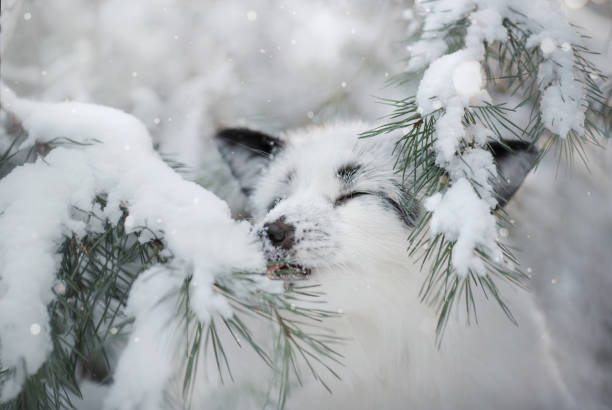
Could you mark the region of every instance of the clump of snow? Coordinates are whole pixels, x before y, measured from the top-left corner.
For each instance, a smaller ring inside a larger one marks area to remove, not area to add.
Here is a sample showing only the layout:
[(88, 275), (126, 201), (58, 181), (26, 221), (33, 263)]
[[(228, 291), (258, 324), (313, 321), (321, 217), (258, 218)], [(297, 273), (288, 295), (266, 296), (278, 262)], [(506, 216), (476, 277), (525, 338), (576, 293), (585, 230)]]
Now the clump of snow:
[[(130, 310), (136, 315), (135, 336), (143, 342), (154, 336), (164, 338), (149, 325), (155, 322), (160, 325), (168, 312), (147, 307), (189, 273), (193, 274), (194, 297), (190, 303), (199, 320), (207, 321), (211, 313), (218, 312), (227, 317), (232, 314), (227, 301), (211, 292), (210, 287), (216, 276), (235, 271), (264, 272), (264, 258), (247, 222), (234, 222), (226, 203), (195, 183), (185, 180), (165, 163), (153, 149), (151, 139), (144, 125), (134, 117), (116, 109), (80, 103), (41, 103), (17, 98), (8, 88), (1, 86), (3, 109), (14, 114), (29, 135), (23, 146), (65, 137), (80, 143), (55, 147), (44, 159), (18, 167), (0, 181), (0, 282), (0, 356), (3, 367), (14, 370), (16, 375), (1, 386), (1, 399), (8, 400), (17, 395), (25, 378), (38, 370), (52, 350), (47, 305), (52, 299), (60, 257), (56, 251), (64, 235), (83, 235), (89, 228), (82, 221), (73, 219), (71, 208), (90, 209), (96, 194), (107, 193), (107, 205), (100, 214), (115, 224), (121, 216), (120, 204), (126, 204), (130, 212), (125, 224), (127, 231), (137, 231), (147, 226), (163, 236), (165, 244), (174, 257), (167, 268), (155, 268), (155, 279), (135, 287), (130, 295)], [(132, 360), (141, 361), (137, 372), (157, 373), (143, 397), (141, 408), (152, 408), (150, 394), (170, 375), (158, 369), (148, 355), (142, 356), (130, 343), (118, 366), (124, 370)], [(160, 341), (152, 342), (151, 349), (158, 349)], [(178, 280), (174, 271), (183, 273)], [(151, 238), (141, 234), (143, 242)], [(122, 396), (115, 391), (112, 397)]]
[(459, 148), (460, 141), (466, 136), (466, 132), (462, 123), (464, 115), (464, 107), (458, 97), (450, 99), (443, 115), (438, 120), (436, 124), (436, 140), (434, 144), (437, 154), (436, 161), (440, 166), (445, 167), (454, 157)]
[(483, 77), (481, 64), (477, 61), (464, 61), (454, 68), (452, 75), (453, 84), (458, 95), (468, 99), (477, 94), (480, 93), (484, 85), (484, 81)]
[(444, 54), (447, 49), (447, 44), (443, 39), (436, 38), (425, 41), (418, 41), (407, 47), (411, 57), (407, 66), (407, 71), (416, 71), (425, 67), (430, 63)]
[(466, 47), (471, 48), (483, 48), (483, 41), (490, 43), (497, 41), (505, 41), (507, 33), (502, 23), (503, 18), (499, 11), (494, 8), (482, 8), (486, 5), (494, 6), (490, 1), (483, 4), (481, 3), (480, 8), (469, 15), (470, 24), (467, 30), (465, 39)]
[(557, 44), (556, 40), (550, 37), (546, 37), (544, 38), (543, 38), (540, 44), (540, 48), (545, 55), (548, 55), (554, 52), (557, 48)]
[(134, 283), (129, 296), (126, 313), (136, 318), (128, 342), (123, 352), (114, 376), (114, 381), (104, 401), (104, 409), (113, 410), (127, 410), (138, 409), (163, 410), (164, 393), (171, 379), (177, 372), (176, 363), (180, 363), (177, 346), (178, 338), (183, 334), (173, 320), (177, 312), (177, 307), (173, 299), (158, 300), (159, 296), (178, 293), (184, 277), (162, 267), (154, 267), (141, 274)]
[(542, 112), (542, 118), (548, 129), (562, 137), (565, 138), (572, 129), (579, 134), (583, 134), (586, 107), (583, 102), (583, 90), (580, 84), (572, 83), (564, 83), (565, 87), (558, 85), (552, 85), (548, 87), (543, 91), (540, 104), (546, 107)]
[(490, 255), (495, 259), (501, 259), (501, 252), (496, 245), (496, 224), (495, 217), (491, 214), (489, 205), (478, 197), (469, 181), (464, 178), (459, 178), (444, 194), (437, 193), (428, 198), (425, 202), (425, 208), (433, 214), (430, 225), (431, 230), (433, 234), (445, 234), (447, 238), (456, 242), (453, 247), (452, 256), (452, 263), (458, 275), (462, 277), (467, 276), (469, 269), (478, 274), (487, 274), (480, 256), (475, 253), (475, 249), (479, 249)]
[(540, 104), (543, 123), (550, 131), (564, 139), (572, 130), (581, 135), (584, 131), (585, 114), (587, 106), (584, 87), (576, 78), (573, 71), (573, 53), (557, 47), (548, 55), (548, 59), (540, 64), (538, 75), (539, 87), (542, 93)]
[[(433, 62), (425, 72), (417, 90), (416, 99), (418, 106), (423, 109), (423, 113), (427, 114), (434, 110), (433, 101), (441, 101), (443, 106), (447, 106), (452, 98), (457, 98), (457, 93), (453, 84), (453, 70), (463, 62), (479, 60), (480, 54), (480, 50), (464, 49), (441, 57)], [(469, 103), (466, 99), (463, 105)]]
[(493, 190), (492, 178), (497, 176), (497, 169), (493, 161), (492, 155), (489, 151), (479, 148), (468, 148), (463, 153), (461, 157), (455, 156), (450, 162), (448, 166), (450, 173), (449, 175), (452, 182), (464, 178), (469, 178), (473, 183), (473, 187), (482, 201), (486, 203), (491, 209), (497, 205), (497, 201), (492, 194)]
[[(538, 72), (538, 84), (541, 92), (540, 109), (542, 121), (549, 130), (563, 137), (572, 131), (583, 133), (586, 106), (583, 86), (576, 78), (571, 44), (577, 42), (576, 34), (565, 20), (558, 5), (546, 0), (520, 0), (511, 2), (506, 0), (447, 0), (432, 2), (417, 2), (417, 9), (424, 14), (423, 35), (412, 47), (408, 70), (412, 71), (427, 67), (419, 84), (416, 99), (420, 115), (436, 115), (434, 148), (437, 165), (445, 169), (449, 176), (449, 188), (446, 193), (433, 195), (426, 202), (426, 208), (433, 213), (430, 227), (433, 233), (442, 233), (456, 242), (452, 262), (457, 275), (466, 275), (470, 269), (480, 273), (484, 272), (474, 255), (477, 248), (493, 259), (498, 259), (500, 252), (496, 242), (494, 218), (491, 213), (497, 204), (491, 180), (497, 177), (497, 170), (491, 156), (484, 147), (493, 134), (481, 125), (465, 127), (464, 114), (468, 106), (491, 101), (486, 89), (481, 63), (485, 57), (484, 44), (496, 41), (507, 42), (507, 32), (503, 19), (520, 20), (523, 28), (532, 33), (526, 44), (529, 49), (539, 47), (544, 57)], [(467, 22), (463, 48), (445, 55), (447, 48), (446, 37), (458, 35), (451, 31), (456, 24), (463, 21)], [(462, 204), (451, 204), (459, 200)]]

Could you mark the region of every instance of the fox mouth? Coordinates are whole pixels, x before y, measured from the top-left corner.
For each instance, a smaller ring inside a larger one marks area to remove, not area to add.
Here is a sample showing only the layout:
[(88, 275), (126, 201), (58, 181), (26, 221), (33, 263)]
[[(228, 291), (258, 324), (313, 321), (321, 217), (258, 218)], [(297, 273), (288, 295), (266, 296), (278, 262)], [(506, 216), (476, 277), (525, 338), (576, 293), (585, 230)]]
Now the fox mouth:
[(266, 277), (273, 280), (281, 280), (288, 281), (305, 280), (309, 278), (311, 274), (311, 268), (306, 268), (300, 265), (292, 263), (288, 263), (270, 262), (267, 267), (266, 273)]

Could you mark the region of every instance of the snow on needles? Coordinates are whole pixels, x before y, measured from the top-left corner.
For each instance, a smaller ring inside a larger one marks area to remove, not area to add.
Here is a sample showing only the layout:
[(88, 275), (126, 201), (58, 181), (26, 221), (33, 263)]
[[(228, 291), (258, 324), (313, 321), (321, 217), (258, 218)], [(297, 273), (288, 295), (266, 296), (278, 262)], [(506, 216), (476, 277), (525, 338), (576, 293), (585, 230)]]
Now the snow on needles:
[[(148, 323), (163, 323), (168, 313), (162, 305), (153, 309), (151, 304), (181, 283), (186, 272), (193, 273), (195, 286), (191, 301), (193, 310), (201, 321), (206, 321), (213, 311), (229, 316), (232, 312), (224, 298), (212, 294), (210, 286), (216, 276), (234, 270), (260, 272), (265, 269), (265, 261), (251, 233), (249, 223), (232, 221), (227, 204), (197, 184), (183, 179), (166, 164), (153, 149), (149, 134), (141, 122), (120, 110), (93, 105), (67, 102), (54, 104), (35, 102), (17, 98), (8, 88), (1, 86), (3, 108), (16, 116), (29, 135), (24, 145), (66, 138), (85, 144), (67, 144), (55, 147), (44, 159), (18, 167), (0, 181), (0, 335), (0, 357), (3, 367), (15, 370), (15, 376), (1, 386), (0, 397), (6, 401), (17, 395), (25, 378), (38, 370), (52, 350), (47, 305), (53, 298), (52, 289), (60, 261), (57, 249), (64, 235), (83, 235), (89, 227), (71, 216), (72, 206), (90, 210), (96, 194), (106, 193), (108, 201), (102, 215), (115, 224), (121, 216), (120, 204), (128, 205), (129, 215), (125, 222), (127, 231), (136, 231), (145, 226), (162, 234), (167, 247), (174, 256), (169, 265), (154, 267), (136, 281), (129, 296), (128, 311), (136, 316), (134, 334), (121, 358), (116, 378), (123, 381), (137, 376), (139, 388), (130, 391), (134, 399), (143, 398), (142, 408), (155, 408), (149, 395), (170, 377), (171, 361), (161, 358), (155, 363), (137, 351), (159, 352), (165, 337), (151, 330)], [(108, 406), (115, 409), (115, 399), (125, 393), (112, 388)], [(139, 367), (129, 364), (140, 359)], [(142, 241), (151, 239), (141, 234)]]
[(444, 232), (450, 240), (456, 241), (452, 255), (452, 263), (455, 267), (458, 275), (464, 278), (468, 273), (468, 268), (480, 273), (485, 271), (483, 263), (473, 252), (476, 247), (489, 253), (498, 252), (495, 244), (496, 236), (495, 223), (490, 221), (491, 215), (487, 204), (479, 199), (471, 185), (465, 178), (461, 178), (448, 189), (444, 194), (437, 193), (425, 200), (425, 207), (434, 213), (430, 226), (434, 233)]
[[(443, 194), (436, 194), (425, 201), (425, 208), (432, 213), (430, 227), (433, 234), (443, 234), (456, 243), (453, 249), (452, 261), (454, 269), (459, 276), (465, 277), (470, 270), (480, 274), (487, 273), (475, 251), (480, 250), (493, 260), (501, 260), (501, 252), (496, 242), (496, 222), (492, 212), (497, 204), (490, 179), (498, 177), (492, 156), (485, 150), (486, 139), (483, 135), (494, 138), (494, 133), (481, 127), (466, 127), (463, 122), (465, 109), (472, 105), (482, 105), (491, 101), (485, 87), (484, 75), (481, 64), (485, 56), (484, 43), (507, 42), (507, 31), (503, 24), (504, 19), (520, 20), (533, 35), (527, 40), (527, 47), (545, 50), (538, 72), (538, 82), (541, 93), (540, 108), (545, 127), (564, 138), (570, 132), (582, 133), (584, 129), (585, 93), (583, 85), (575, 79), (573, 50), (571, 45), (577, 42), (575, 33), (565, 20), (558, 5), (547, 0), (442, 0), (434, 2), (417, 1), (417, 9), (424, 15), (423, 34), (411, 49), (411, 57), (406, 70), (414, 71), (426, 68), (418, 88), (416, 100), (420, 112), (425, 115), (437, 112), (434, 147), (437, 165), (445, 169), (450, 177), (449, 189)], [(448, 53), (453, 47), (444, 40), (457, 35), (449, 31), (463, 20), (467, 25), (461, 49)], [(483, 169), (491, 174), (482, 178)]]
[[(425, 200), (425, 208), (432, 213), (430, 227), (433, 234), (445, 234), (448, 239), (456, 241), (452, 256), (453, 267), (459, 276), (465, 277), (470, 270), (480, 274), (486, 274), (483, 263), (474, 251), (477, 247), (498, 260), (501, 254), (496, 244), (496, 221), (490, 210), (497, 204), (492, 199), (492, 188), (488, 182), (488, 175), (480, 178), (485, 188), (479, 197), (469, 181), (475, 179), (475, 172), (484, 169), (492, 171), (496, 175), (492, 156), (482, 147), (485, 142), (471, 135), (471, 140), (476, 142), (477, 146), (471, 150), (472, 156), (464, 155), (462, 161), (456, 161), (461, 142), (468, 139), (468, 133), (475, 130), (465, 128), (463, 121), (465, 108), (482, 100), (489, 100), (487, 92), (483, 89), (484, 83), (480, 65), (484, 53), (483, 40), (501, 39), (501, 32), (505, 35), (499, 15), (493, 9), (477, 12), (476, 24), (468, 27), (468, 47), (434, 60), (424, 74), (417, 92), (417, 104), (426, 115), (443, 107), (443, 111), (436, 123), (435, 139), (436, 163), (448, 172), (452, 184), (445, 194), (438, 193)], [(457, 9), (469, 13), (471, 2), (464, 2)], [(483, 15), (488, 16), (489, 27), (483, 27)], [(448, 24), (448, 13), (444, 13), (444, 21), (436, 25)], [(434, 20), (439, 15), (434, 11), (430, 14)], [(433, 3), (435, 9), (443, 4)], [(454, 18), (461, 18), (463, 14), (457, 14)]]

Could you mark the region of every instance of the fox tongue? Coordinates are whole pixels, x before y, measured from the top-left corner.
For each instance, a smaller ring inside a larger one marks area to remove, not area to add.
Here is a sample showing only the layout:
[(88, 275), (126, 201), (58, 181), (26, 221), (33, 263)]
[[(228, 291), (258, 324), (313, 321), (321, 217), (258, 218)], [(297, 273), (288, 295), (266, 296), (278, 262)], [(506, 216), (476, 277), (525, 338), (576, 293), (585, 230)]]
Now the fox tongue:
[(267, 268), (266, 272), (266, 276), (271, 279), (274, 279), (277, 271), (281, 269), (286, 265), (282, 264), (275, 264), (273, 265), (269, 265)]
[(274, 264), (267, 267), (266, 275), (269, 279), (278, 280), (302, 280), (307, 278), (310, 273), (310, 269), (305, 268), (299, 265), (293, 264), (287, 264), (284, 263), (280, 264)]

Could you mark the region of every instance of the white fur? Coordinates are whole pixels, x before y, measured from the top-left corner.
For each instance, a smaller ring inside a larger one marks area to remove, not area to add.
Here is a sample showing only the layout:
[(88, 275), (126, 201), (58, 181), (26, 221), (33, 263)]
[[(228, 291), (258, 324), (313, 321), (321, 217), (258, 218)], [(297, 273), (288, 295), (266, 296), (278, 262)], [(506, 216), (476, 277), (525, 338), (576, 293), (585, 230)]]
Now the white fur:
[[(358, 123), (308, 129), (285, 135), (287, 147), (276, 156), (258, 183), (252, 198), (252, 209), (258, 228), (281, 217), (296, 228), (296, 243), (290, 251), (279, 251), (268, 244), (267, 249), (271, 257), (281, 256), (313, 269), (311, 280), (320, 283), (327, 296), (329, 309), (342, 309), (344, 315), (327, 323), (339, 335), (353, 339), (339, 347), (345, 357), (345, 367), (337, 368), (343, 381), (327, 379), (334, 394), (330, 394), (314, 381), (308, 381), (304, 387), (295, 386), (288, 403), (288, 409), (559, 409), (574, 407), (547, 346), (548, 336), (543, 319), (529, 293), (499, 284), (519, 324), (518, 328), (510, 322), (496, 304), (476, 293), (479, 323), (465, 326), (464, 305), (457, 305), (449, 322), (440, 350), (435, 345), (436, 311), (421, 302), (418, 293), (425, 276), (408, 256), (406, 239), (410, 228), (379, 195), (366, 195), (354, 198), (336, 207), (333, 201), (343, 193), (343, 183), (337, 177), (337, 169), (348, 163), (361, 165), (361, 171), (350, 190), (381, 192), (397, 201), (401, 197), (397, 184), (402, 178), (394, 172), (393, 148), (397, 134), (357, 140), (357, 134), (369, 127)], [(263, 372), (248, 365), (243, 369), (245, 374)]]

